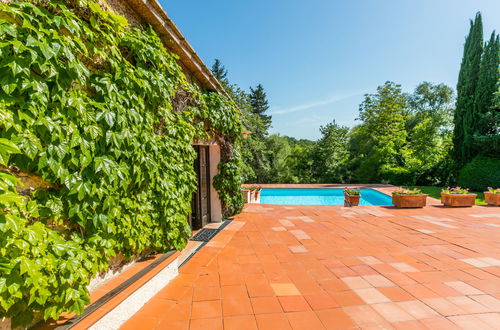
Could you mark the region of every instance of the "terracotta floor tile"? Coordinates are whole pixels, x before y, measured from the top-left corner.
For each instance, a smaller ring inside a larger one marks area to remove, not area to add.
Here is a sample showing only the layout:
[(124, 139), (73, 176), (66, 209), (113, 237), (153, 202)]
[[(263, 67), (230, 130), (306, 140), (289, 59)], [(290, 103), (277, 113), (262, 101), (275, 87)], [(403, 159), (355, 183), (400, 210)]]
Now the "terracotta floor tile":
[(445, 298), (430, 298), (428, 299), (423, 299), (422, 301), (431, 308), (439, 313), (444, 316), (448, 316), (464, 314), (466, 313), (465, 311)]
[(418, 320), (430, 318), (435, 318), (440, 316), (438, 313), (419, 300), (414, 300), (410, 301), (405, 301), (399, 302), (396, 304), (404, 310), (414, 318)]
[(329, 309), (316, 311), (316, 315), (317, 314), (320, 320), (326, 329), (345, 329), (354, 327), (356, 325), (352, 319), (340, 308), (336, 308), (334, 309)]
[(222, 300), (222, 305), (223, 315), (225, 316), (242, 315), (246, 315), (253, 314), (252, 306), (249, 298), (229, 298)]
[(396, 285), (391, 281), (385, 277), (381, 275), (365, 275), (367, 276), (363, 276), (363, 279), (367, 281), (369, 283), (375, 288), (392, 287)]
[(219, 300), (221, 296), (221, 292), (220, 287), (206, 287), (204, 288), (194, 287), (193, 301)]
[(352, 277), (342, 277), (341, 279), (351, 290), (360, 289), (372, 288), (372, 285), (367, 281), (361, 277), (359, 276), (356, 276)]
[(485, 313), (483, 314), (477, 314), (473, 315), (475, 316), (481, 320), (484, 323), (488, 324), (490, 327), (495, 328), (500, 328), (500, 313)]
[(477, 295), (484, 294), (483, 292), (462, 281), (454, 281), (452, 282), (446, 282), (445, 284), (458, 291), (465, 295)]
[(265, 283), (249, 283), (245, 286), (247, 286), (247, 290), (250, 297), (271, 297), (276, 295), (275, 292), (271, 286), (267, 282)]
[(368, 304), (373, 304), (377, 303), (390, 302), (389, 298), (388, 298), (381, 293), (381, 292), (374, 288), (369, 288), (367, 289), (362, 289), (354, 290), (355, 293)]
[(361, 305), (357, 306), (344, 307), (343, 309), (348, 316), (360, 327), (372, 326), (380, 324), (386, 322), (384, 318), (378, 313), (369, 305)]
[(442, 318), (426, 319), (420, 320), (421, 323), (429, 329), (434, 330), (456, 330), (460, 329), (456, 324), (444, 317), (440, 317)]
[(305, 298), (313, 310), (331, 309), (332, 308), (339, 307), (339, 306), (335, 301), (329, 294), (324, 293), (322, 294), (318, 294), (306, 295)]
[(414, 284), (412, 285), (405, 285), (401, 286), (401, 288), (410, 293), (410, 294), (418, 299), (422, 299), (435, 298), (440, 297), (438, 294), (431, 290), (421, 284)]
[(191, 320), (189, 327), (190, 330), (222, 330), (223, 328), (223, 322), (222, 318), (211, 318), (209, 319), (195, 319)]
[(311, 310), (311, 308), (303, 296), (279, 296), (279, 301), (284, 312), (292, 312), (307, 311)]
[(318, 316), (314, 312), (310, 311), (308, 312), (294, 312), (285, 314), (293, 330), (309, 330), (316, 329), (314, 330), (327, 329), (323, 325)]
[(413, 296), (406, 291), (397, 286), (391, 286), (393, 287), (388, 287), (378, 288), (378, 289), (381, 293), (392, 301), (395, 302), (411, 300), (415, 299)]
[(415, 318), (408, 313), (396, 303), (380, 303), (371, 305), (372, 308), (389, 322), (399, 322), (415, 320), (413, 319)]
[(278, 313), (282, 313), (283, 311), (281, 307), (281, 305), (277, 297), (256, 297), (255, 298), (251, 298), (251, 302), (253, 309), (254, 314), (261, 314)]
[(489, 324), (485, 323), (479, 318), (473, 315), (459, 315), (455, 316), (452, 316), (448, 317), (448, 319), (463, 329), (489, 329)]
[(340, 306), (352, 306), (365, 304), (365, 303), (358, 295), (351, 291), (342, 291), (338, 292), (335, 292), (330, 294), (336, 303)]
[(300, 295), (300, 293), (296, 286), (292, 283), (271, 283), (270, 285), (274, 291), (277, 296), (289, 296)]
[(471, 314), (480, 313), (484, 313), (493, 312), (490, 308), (479, 303), (466, 296), (458, 296), (456, 297), (447, 297), (446, 299), (448, 300), (462, 309), (466, 312)]
[(280, 313), (278, 314), (260, 314), (255, 316), (259, 330), (292, 330), (289, 322), (285, 315), (285, 314)]
[(139, 316), (130, 319), (121, 326), (120, 329), (129, 330), (134, 330), (142, 328), (143, 329), (155, 329), (156, 327), (159, 323), (159, 319), (154, 317), (148, 316)]
[(224, 317), (224, 330), (258, 330), (257, 325), (255, 317), (252, 315), (244, 315), (240, 316), (234, 316)]
[(173, 301), (164, 299), (153, 298), (145, 304), (143, 308), (139, 311), (141, 315), (146, 316), (154, 317), (158, 317), (166, 313), (176, 305), (177, 304)]
[(221, 304), (220, 300), (212, 300), (214, 301), (209, 301), (193, 302), (192, 307), (192, 311), (191, 318), (193, 319), (216, 318), (222, 316), (222, 311)]
[(471, 295), (469, 297), (482, 305), (489, 308), (492, 312), (495, 312), (500, 313), (500, 300), (496, 298), (489, 295)]

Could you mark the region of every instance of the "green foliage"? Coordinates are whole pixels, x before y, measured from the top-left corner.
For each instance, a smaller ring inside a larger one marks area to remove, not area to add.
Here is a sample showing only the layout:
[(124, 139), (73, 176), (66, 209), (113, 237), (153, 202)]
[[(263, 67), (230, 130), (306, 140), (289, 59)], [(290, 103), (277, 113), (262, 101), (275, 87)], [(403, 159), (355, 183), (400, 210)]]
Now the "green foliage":
[(409, 189), (401, 187), (400, 188), (394, 191), (393, 190), (393, 194), (406, 195), (415, 195), (422, 194), (422, 192), (421, 190), (417, 188)]
[[(88, 300), (86, 285), (90, 277), (107, 268), (109, 259), (119, 253), (128, 258), (150, 250), (160, 251), (183, 248), (190, 234), (187, 218), (196, 181), (193, 165), (195, 154), (191, 144), (194, 139), (217, 138), (221, 145), (220, 172), (214, 183), (224, 204), (226, 216), (241, 209), (239, 141), (241, 130), (239, 113), (232, 103), (216, 93), (202, 93), (187, 81), (173, 55), (167, 52), (157, 34), (150, 28), (142, 29), (128, 26), (124, 18), (104, 10), (92, 1), (50, 1), (39, 5), (27, 2), (0, 4), (0, 163), (6, 167), (14, 165), (24, 171), (36, 173), (52, 184), (50, 189), (34, 191), (30, 196), (20, 197), (16, 192), (12, 177), (2, 171), (0, 179), (0, 247), (0, 316), (13, 317), (14, 325), (27, 325), (35, 314), (55, 318), (63, 311), (80, 313)], [(194, 102), (184, 109), (174, 108), (174, 98), (187, 93)]]
[(349, 128), (347, 127), (338, 125), (335, 121), (319, 128), (322, 136), (315, 144), (312, 153), (312, 175), (320, 183), (342, 183), (349, 182), (350, 178), (350, 174), (347, 167), (349, 158)]
[(475, 143), (474, 148), (474, 153), (498, 157), (500, 157), (500, 105), (495, 103), (495, 94), (500, 87), (500, 73), (499, 69), (500, 63), (500, 36), (493, 32), (490, 39), (486, 44), (482, 58), (477, 87), (475, 95), (474, 113), (475, 117), (474, 124)]
[(402, 93), (400, 85), (391, 82), (387, 82), (382, 86), (378, 86), (376, 94), (369, 94), (365, 95), (365, 99), (360, 106), (360, 114), (359, 118), (363, 123), (355, 128), (352, 133), (351, 146), (351, 152), (353, 156), (352, 164), (355, 169), (354, 173), (357, 181), (367, 183), (378, 182), (389, 172), (391, 168), (404, 165), (404, 156), (407, 133), (405, 129), (405, 125), (407, 117), (408, 106), (406, 96)]
[(483, 191), (487, 189), (487, 187), (492, 187), (497, 186), (500, 181), (500, 159), (482, 156), (478, 156), (468, 163), (467, 163), (461, 171), (458, 180), (458, 184), (465, 187), (468, 187), (475, 190)]
[(267, 135), (267, 131), (271, 125), (272, 117), (266, 113), (269, 107), (266, 94), (262, 85), (258, 84), (255, 89), (250, 86), (249, 102), (252, 107), (252, 112), (258, 115), (263, 125), (262, 125), (264, 129), (253, 133), (261, 137), (262, 137)]
[(454, 125), (453, 146), (454, 158), (457, 164), (459, 170), (465, 163), (471, 159), (472, 155), (474, 127), (474, 120), (478, 120), (474, 114), (474, 107), (476, 90), (480, 68), (481, 57), (483, 50), (483, 30), (481, 14), (479, 12), (471, 23), (469, 34), (466, 39), (462, 61), (457, 84), (457, 96), (456, 107), (454, 117)]

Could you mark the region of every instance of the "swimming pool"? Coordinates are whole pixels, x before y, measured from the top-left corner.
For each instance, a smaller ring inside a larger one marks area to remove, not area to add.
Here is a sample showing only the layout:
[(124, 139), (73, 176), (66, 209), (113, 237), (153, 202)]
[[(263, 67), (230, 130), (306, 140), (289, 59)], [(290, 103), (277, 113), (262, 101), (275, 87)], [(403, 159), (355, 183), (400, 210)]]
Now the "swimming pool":
[[(295, 205), (344, 205), (344, 200), (343, 189), (308, 188), (303, 189), (289, 188), (265, 188), (261, 190), (260, 199), (261, 204)], [(389, 196), (372, 189), (359, 189), (361, 193), (361, 197), (359, 205), (392, 205), (392, 198)]]

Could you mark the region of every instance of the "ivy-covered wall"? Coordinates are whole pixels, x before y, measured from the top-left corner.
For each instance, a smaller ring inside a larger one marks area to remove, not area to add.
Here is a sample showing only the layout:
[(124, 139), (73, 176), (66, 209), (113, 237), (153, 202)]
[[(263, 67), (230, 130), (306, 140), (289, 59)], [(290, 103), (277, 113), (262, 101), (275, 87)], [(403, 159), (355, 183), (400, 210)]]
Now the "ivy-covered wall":
[[(150, 28), (130, 27), (124, 18), (105, 10), (91, 0), (52, 1), (0, 3), (0, 317), (13, 317), (13, 326), (29, 324), (34, 317), (57, 318), (63, 311), (80, 313), (89, 301), (86, 286), (92, 276), (107, 269), (109, 260), (119, 253), (128, 258), (147, 252), (184, 248), (190, 233), (187, 218), (196, 181), (193, 165), (195, 154), (191, 144), (193, 140), (216, 139), (221, 147), (221, 161), (218, 175), (214, 180), (226, 217), (241, 210), (239, 141), (241, 134), (239, 112), (231, 102), (219, 94), (201, 91), (187, 81), (174, 55), (167, 52), (157, 34)], [(20, 173), (34, 173), (47, 182), (37, 189), (23, 188), (16, 177)]]

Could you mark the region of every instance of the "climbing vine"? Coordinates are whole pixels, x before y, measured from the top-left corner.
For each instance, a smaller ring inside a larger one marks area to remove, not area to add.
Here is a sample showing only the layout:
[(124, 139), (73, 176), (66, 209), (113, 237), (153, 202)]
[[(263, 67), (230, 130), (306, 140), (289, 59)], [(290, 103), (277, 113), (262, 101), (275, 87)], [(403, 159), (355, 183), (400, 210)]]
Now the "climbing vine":
[[(147, 252), (183, 248), (191, 232), (187, 222), (192, 194), (196, 187), (196, 178), (192, 165), (196, 156), (191, 144), (196, 139), (216, 139), (221, 147), (221, 164), (214, 182), (227, 216), (242, 210), (238, 150), (241, 128), (238, 111), (228, 99), (216, 93), (201, 91), (187, 80), (173, 55), (166, 50), (157, 34), (150, 28), (131, 27), (123, 17), (111, 13), (92, 1), (66, 1), (0, 3), (0, 307), (0, 316), (13, 317), (13, 326), (30, 324), (34, 317), (57, 318), (63, 312), (81, 312), (89, 300), (86, 287), (91, 277), (107, 269), (110, 259), (119, 253), (128, 258)], [(45, 184), (37, 186), (25, 186), (15, 177), (15, 173), (35, 173)], [(188, 96), (189, 102), (175, 102), (183, 95)]]

